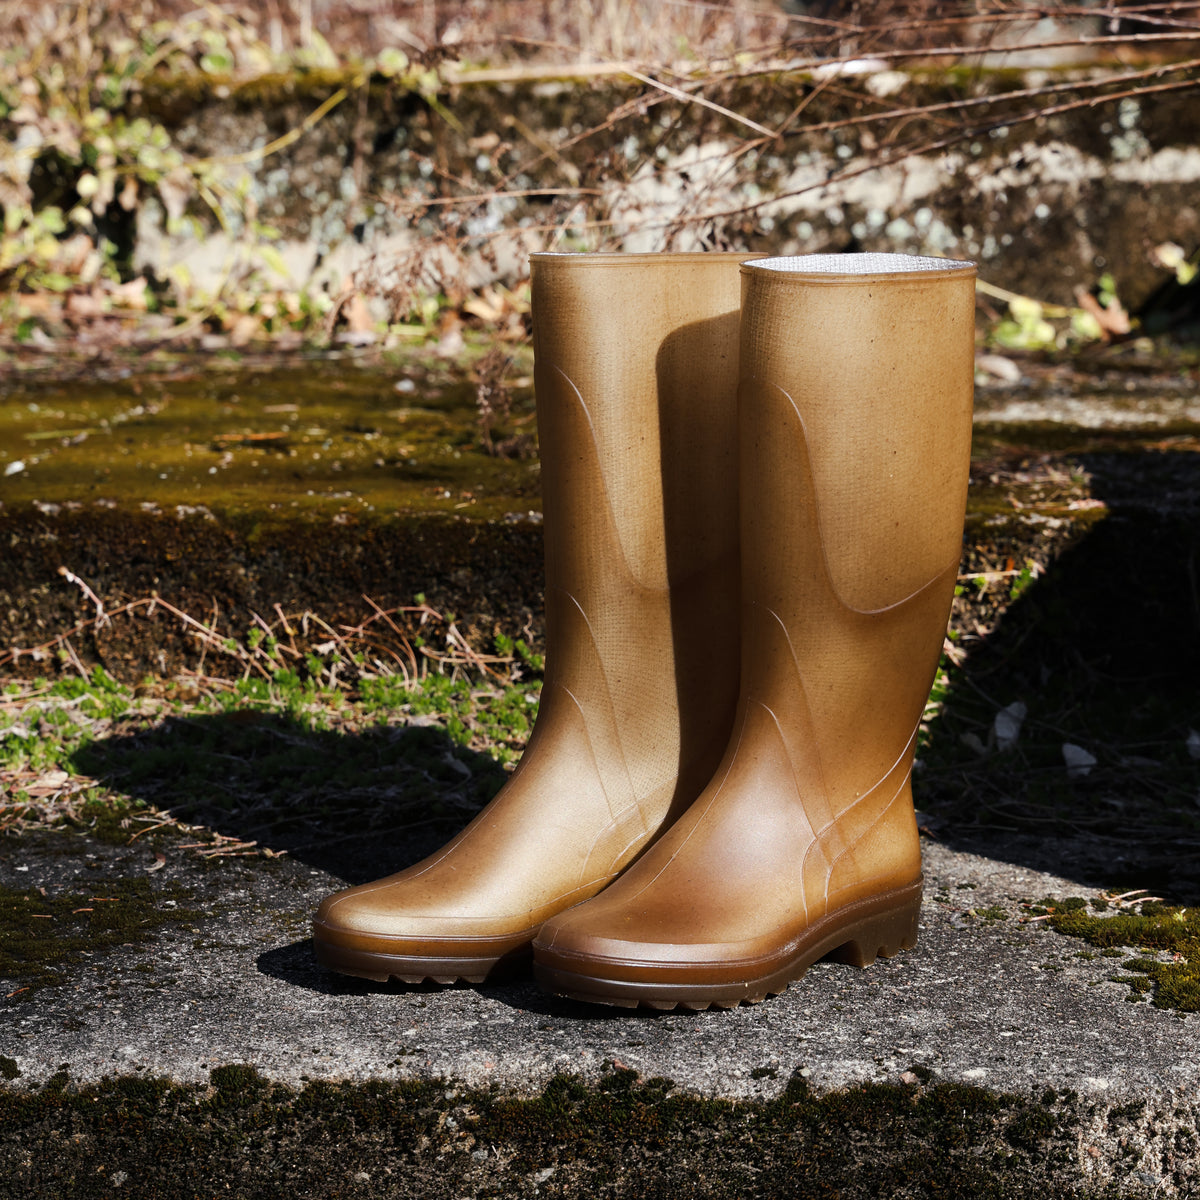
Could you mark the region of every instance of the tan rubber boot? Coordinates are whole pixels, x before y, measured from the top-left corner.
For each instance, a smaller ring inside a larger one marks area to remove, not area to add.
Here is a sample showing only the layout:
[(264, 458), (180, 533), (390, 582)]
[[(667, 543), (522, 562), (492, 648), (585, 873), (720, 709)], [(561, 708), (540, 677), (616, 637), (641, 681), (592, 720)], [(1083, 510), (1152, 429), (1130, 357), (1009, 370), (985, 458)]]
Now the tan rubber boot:
[(334, 970), (375, 979), (479, 981), (527, 956), (532, 938), (546, 918), (600, 891), (681, 813), (707, 784), (730, 733), (737, 699), (738, 558), (736, 416), (741, 254), (534, 255), (532, 265), (537, 403), (544, 505), (547, 667), (538, 720), (518, 769), (495, 799), (443, 851), (389, 878), (343, 891), (324, 900), (313, 923), (317, 960)]
[(921, 889), (920, 849), (909, 783), (917, 730), (939, 659), (960, 556), (971, 437), (974, 266), (945, 260), (868, 254), (766, 259), (743, 266), (740, 413), (743, 678), (734, 735), (712, 781), (690, 810), (623, 876), (601, 895), (547, 922), (535, 942), (535, 972), (544, 987), (559, 994), (602, 1003), (660, 1008), (730, 1006), (781, 991), (818, 959), (831, 953), (861, 966), (915, 944)]

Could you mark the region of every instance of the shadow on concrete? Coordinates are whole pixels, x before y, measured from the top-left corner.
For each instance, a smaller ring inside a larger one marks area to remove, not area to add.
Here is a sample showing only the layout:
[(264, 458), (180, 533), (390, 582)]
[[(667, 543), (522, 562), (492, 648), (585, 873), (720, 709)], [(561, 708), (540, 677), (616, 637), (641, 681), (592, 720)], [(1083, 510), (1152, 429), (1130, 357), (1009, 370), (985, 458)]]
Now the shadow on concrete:
[[(1181, 903), (1200, 903), (1200, 764), (1189, 749), (1188, 736), (1200, 723), (1200, 454), (1143, 451), (1086, 455), (1078, 459), (1110, 511), (1021, 595), (955, 673), (943, 712), (932, 727), (915, 790), (930, 833), (951, 847), (1075, 878), (1093, 887), (1144, 887)], [(490, 757), (463, 749), (435, 725), (382, 726), (363, 732), (313, 731), (291, 717), (245, 710), (172, 719), (153, 729), (96, 740), (76, 753), (72, 769), (220, 834), (287, 851), (292, 859), (358, 884), (401, 869), (439, 848), (504, 784), (505, 773)], [(258, 960), (259, 970), (316, 992), (355, 994), (397, 987), (341, 978), (316, 967), (307, 940), (267, 951)], [(551, 1016), (628, 1017), (626, 1010), (606, 1010), (538, 996), (527, 983), (485, 985), (503, 1002)], [(992, 732), (998, 710), (1018, 700), (1028, 708), (1016, 745), (998, 750)], [(1096, 759), (1086, 774), (1069, 772), (1062, 746), (1075, 745)]]
[[(1200, 901), (1200, 763), (1189, 749), (1189, 733), (1200, 726), (1200, 454), (1173, 452), (1168, 438), (1161, 449), (1076, 455), (1075, 459), (1091, 476), (1091, 492), (1110, 510), (1007, 609), (995, 631), (972, 647), (966, 662), (956, 673), (943, 712), (934, 725), (916, 785), (918, 807), (929, 813), (932, 834), (952, 847), (1072, 876), (1097, 887), (1144, 887), (1185, 904)], [(1007, 750), (996, 748), (994, 726), (998, 710), (1019, 701), (1028, 707), (1017, 742)], [(1069, 771), (1063, 746), (1076, 746), (1096, 760), (1087, 770)], [(996, 561), (1004, 560), (1003, 534), (997, 534)]]
[(255, 961), (258, 972), (300, 989), (329, 996), (362, 996), (378, 994), (418, 995), (460, 990), (477, 992), (508, 1008), (549, 1018), (603, 1022), (634, 1018), (659, 1019), (667, 1015), (693, 1017), (698, 1015), (682, 1009), (670, 1015), (647, 1009), (635, 1010), (582, 1003), (544, 993), (534, 983), (529, 968), (512, 970), (505, 978), (480, 984), (441, 985), (436, 983), (407, 984), (397, 980), (379, 982), (340, 975), (319, 966), (313, 956), (311, 939), (307, 938), (263, 952)]
[(416, 994), (438, 993), (445, 990), (444, 985), (429, 983), (418, 985), (405, 984), (399, 981), (377, 982), (336, 973), (318, 965), (313, 957), (312, 938), (306, 938), (264, 952), (257, 957), (256, 966), (260, 973), (306, 990), (326, 995), (354, 996), (383, 993)]
[(75, 754), (72, 768), (192, 824), (201, 824), (223, 836), (252, 841), (352, 883), (365, 882), (417, 862), (457, 833), (502, 785), (507, 775), (491, 757), (461, 747), (436, 725), (379, 726), (362, 732), (313, 730), (289, 716), (246, 710), (173, 718), (154, 728), (94, 741)]

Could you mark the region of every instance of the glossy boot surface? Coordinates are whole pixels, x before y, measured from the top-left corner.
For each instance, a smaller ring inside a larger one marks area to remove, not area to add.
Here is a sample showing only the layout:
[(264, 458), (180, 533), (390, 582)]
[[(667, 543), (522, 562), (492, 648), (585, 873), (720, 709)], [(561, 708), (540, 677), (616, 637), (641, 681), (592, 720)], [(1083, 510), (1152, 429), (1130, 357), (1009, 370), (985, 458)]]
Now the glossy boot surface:
[(537, 407), (544, 505), (547, 666), (538, 719), (519, 767), (496, 798), (443, 851), (389, 878), (341, 891), (322, 902), (313, 926), (317, 960), (336, 970), (377, 979), (481, 980), (528, 956), (530, 941), (545, 919), (603, 889), (692, 802), (710, 778), (731, 730), (737, 695), (738, 557), (736, 429), (739, 269), (746, 254), (535, 255), (532, 264)]
[(664, 1008), (726, 1006), (780, 992), (815, 960), (831, 953), (861, 966), (914, 944), (921, 893), (920, 849), (909, 784), (917, 731), (938, 662), (958, 568), (969, 464), (973, 366), (974, 266), (890, 255), (842, 255), (761, 260), (743, 267), (740, 412), (743, 677), (734, 733), (712, 781), (685, 815), (605, 893), (548, 921), (535, 941), (536, 975), (550, 991), (596, 1002)]

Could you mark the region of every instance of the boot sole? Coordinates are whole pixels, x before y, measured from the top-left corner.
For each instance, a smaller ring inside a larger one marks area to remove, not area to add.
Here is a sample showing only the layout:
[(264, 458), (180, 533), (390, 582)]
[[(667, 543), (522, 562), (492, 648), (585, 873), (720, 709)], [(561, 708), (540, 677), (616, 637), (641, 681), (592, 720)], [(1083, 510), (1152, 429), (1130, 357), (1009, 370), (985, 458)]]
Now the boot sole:
[(393, 980), (408, 984), (435, 983), (439, 984), (496, 982), (528, 972), (531, 949), (529, 942), (514, 947), (508, 938), (504, 947), (488, 947), (489, 953), (475, 955), (439, 956), (393, 953), (380, 950), (370, 950), (342, 945), (323, 936), (321, 926), (315, 923), (313, 941), (314, 956), (318, 964), (337, 973), (378, 982)]
[(586, 957), (535, 945), (534, 975), (541, 987), (551, 993), (588, 1003), (629, 1008), (643, 1007), (663, 1011), (681, 1008), (697, 1011), (756, 1003), (786, 990), (790, 983), (799, 980), (813, 963), (825, 958), (863, 968), (872, 964), (878, 956), (887, 958), (916, 945), (923, 883), (919, 879), (915, 884), (845, 906), (788, 940), (780, 954), (744, 964), (747, 979), (733, 982), (705, 982), (715, 974), (728, 976), (732, 964), (699, 962), (692, 964), (625, 961), (620, 964), (626, 979), (605, 978), (577, 970)]

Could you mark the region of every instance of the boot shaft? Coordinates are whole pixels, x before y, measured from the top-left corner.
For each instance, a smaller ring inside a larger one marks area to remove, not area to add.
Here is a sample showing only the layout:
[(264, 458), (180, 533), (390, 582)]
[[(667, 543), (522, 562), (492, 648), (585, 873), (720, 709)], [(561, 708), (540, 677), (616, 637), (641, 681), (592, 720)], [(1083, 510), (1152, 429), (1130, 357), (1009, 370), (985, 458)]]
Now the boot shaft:
[(638, 585), (659, 591), (686, 578), (737, 545), (736, 418), (740, 291), (739, 266), (746, 254), (534, 254), (531, 260), (536, 386), (549, 585), (585, 589), (607, 562), (590, 549), (598, 526), (602, 544), (614, 537), (613, 549)]
[[(845, 607), (858, 612), (880, 611), (903, 601), (959, 557), (968, 476), (973, 388), (974, 265), (891, 254), (838, 254), (765, 259), (743, 266), (741, 442), (747, 572), (797, 612), (806, 607), (805, 574), (799, 581), (790, 554), (805, 552), (799, 534), (782, 556), (772, 555), (764, 539), (775, 538), (799, 497), (790, 487), (796, 474), (810, 481), (817, 509), (804, 515), (822, 551), (829, 583)], [(772, 567), (779, 578), (773, 589), (766, 582)]]
[(897, 774), (906, 777), (916, 732), (939, 656), (958, 568), (969, 467), (973, 381), (974, 268), (969, 264), (894, 255), (839, 255), (767, 260), (743, 267), (742, 368), (740, 411), (744, 663), (743, 698), (766, 704), (794, 734), (795, 752), (824, 779), (814, 795), (859, 797)]
[(741, 254), (559, 255), (545, 254), (532, 259), (536, 391), (545, 519), (547, 670), (541, 726), (552, 726), (555, 707), (569, 702), (583, 712), (603, 775), (622, 812), (637, 797), (652, 830), (677, 815), (704, 785), (731, 726), (738, 672), (738, 551), (736, 403)]

